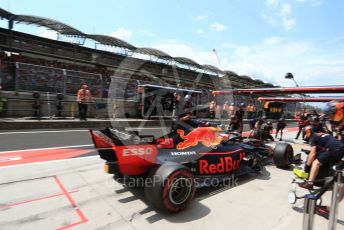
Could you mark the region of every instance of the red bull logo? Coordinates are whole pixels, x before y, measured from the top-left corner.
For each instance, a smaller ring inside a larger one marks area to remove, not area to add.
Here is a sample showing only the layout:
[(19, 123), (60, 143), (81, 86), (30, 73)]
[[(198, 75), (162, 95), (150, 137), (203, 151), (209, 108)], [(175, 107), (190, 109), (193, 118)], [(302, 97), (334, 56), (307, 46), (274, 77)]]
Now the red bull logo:
[(220, 144), (222, 140), (222, 138), (219, 133), (220, 129), (219, 128), (211, 127), (199, 127), (189, 132), (186, 136), (184, 130), (182, 130), (178, 129), (177, 132), (184, 141), (178, 144), (176, 148), (179, 150), (182, 150), (190, 147), (195, 146), (200, 142), (205, 146), (208, 147), (212, 147)]
[(210, 163), (206, 160), (202, 159), (203, 160), (199, 160), (199, 173), (202, 174), (219, 174), (228, 173), (235, 170), (239, 168), (244, 157), (243, 151), (240, 155), (239, 159), (235, 160), (230, 156), (222, 157), (219, 158), (219, 162), (217, 163)]

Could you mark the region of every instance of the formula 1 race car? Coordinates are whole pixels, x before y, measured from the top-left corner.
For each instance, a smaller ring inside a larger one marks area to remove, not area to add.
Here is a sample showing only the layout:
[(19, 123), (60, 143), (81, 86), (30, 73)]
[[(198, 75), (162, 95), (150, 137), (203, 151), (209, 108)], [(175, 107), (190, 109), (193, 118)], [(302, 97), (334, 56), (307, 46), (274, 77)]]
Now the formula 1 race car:
[(262, 163), (265, 158), (273, 157), (276, 166), (284, 168), (289, 166), (294, 158), (292, 146), (286, 143), (278, 143), (274, 150), (260, 141), (252, 139), (241, 139), (240, 134), (232, 133), (223, 134), (218, 127), (199, 127), (189, 131), (178, 129), (163, 137), (157, 138), (150, 136), (142, 136), (122, 130), (108, 128), (96, 131), (90, 130), (91, 137), (101, 158), (105, 160), (105, 172), (112, 174), (119, 181), (124, 178), (143, 178), (145, 194), (148, 200), (154, 207), (170, 212), (178, 212), (185, 209), (194, 196), (195, 188), (217, 185), (238, 176), (262, 171)]

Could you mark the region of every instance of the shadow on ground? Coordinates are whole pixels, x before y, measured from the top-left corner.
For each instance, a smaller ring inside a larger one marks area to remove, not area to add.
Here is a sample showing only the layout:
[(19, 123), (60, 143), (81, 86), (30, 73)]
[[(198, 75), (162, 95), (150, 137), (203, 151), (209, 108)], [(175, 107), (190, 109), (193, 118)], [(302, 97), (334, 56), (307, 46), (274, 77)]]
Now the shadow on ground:
[(256, 179), (263, 180), (270, 180), (270, 172), (264, 166), (260, 173), (253, 173), (249, 175), (238, 177), (235, 183), (227, 183), (224, 185), (221, 184), (215, 187), (206, 187), (197, 189), (195, 195), (194, 199), (185, 210), (180, 213), (172, 214), (157, 210), (149, 204), (145, 196), (143, 188), (134, 188), (123, 185), (123, 188), (118, 189), (114, 191), (117, 194), (126, 193), (124, 192), (129, 192), (133, 195), (128, 197), (117, 200), (121, 203), (129, 203), (139, 199), (145, 203), (147, 207), (137, 212), (135, 212), (127, 219), (132, 222), (134, 219), (139, 218), (146, 214), (151, 213), (146, 219), (149, 223), (154, 223), (163, 219), (175, 223), (182, 223), (194, 221), (203, 218), (208, 215), (212, 211), (208, 207), (202, 204), (201, 201), (208, 198), (233, 188), (239, 186), (239, 187), (251, 181)]

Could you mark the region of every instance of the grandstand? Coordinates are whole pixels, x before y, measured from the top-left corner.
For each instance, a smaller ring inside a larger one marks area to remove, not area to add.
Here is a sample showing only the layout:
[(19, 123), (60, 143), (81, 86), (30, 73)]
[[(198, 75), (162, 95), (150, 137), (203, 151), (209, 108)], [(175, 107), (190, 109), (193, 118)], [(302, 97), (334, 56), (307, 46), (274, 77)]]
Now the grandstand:
[[(210, 101), (210, 92), (215, 89), (273, 87), (273, 85), (259, 80), (255, 80), (248, 76), (239, 75), (232, 71), (220, 69), (211, 65), (202, 65), (188, 58), (182, 57), (173, 57), (166, 53), (156, 49), (144, 47), (137, 47), (127, 42), (110, 36), (95, 34), (86, 34), (64, 23), (51, 19), (28, 15), (17, 15), (0, 8), (0, 19), (8, 21), (8, 28), (0, 28), (0, 72), (2, 89), (7, 91), (26, 92), (39, 91), (53, 93), (62, 93), (66, 95), (74, 95), (82, 83), (87, 83), (93, 95), (97, 98), (107, 98), (111, 81), (115, 78), (118, 86), (116, 96), (120, 99), (126, 99), (135, 97), (137, 84), (146, 83), (181, 87), (191, 89), (202, 89)], [(13, 28), (15, 23), (31, 24), (46, 27), (58, 33), (57, 41), (17, 31)], [(234, 96), (235, 102), (244, 102), (257, 103), (256, 98), (250, 98), (242, 96)], [(85, 41), (95, 42), (94, 48), (86, 47)]]

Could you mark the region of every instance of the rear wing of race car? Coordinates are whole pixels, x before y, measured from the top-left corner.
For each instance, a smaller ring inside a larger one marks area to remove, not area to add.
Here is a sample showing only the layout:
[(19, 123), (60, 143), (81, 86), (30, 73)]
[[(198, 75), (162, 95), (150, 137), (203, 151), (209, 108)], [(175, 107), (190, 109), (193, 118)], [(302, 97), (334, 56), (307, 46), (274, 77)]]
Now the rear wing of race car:
[(106, 128), (102, 130), (89, 130), (90, 135), (95, 146), (101, 158), (107, 161), (118, 161), (115, 152), (117, 146), (126, 146), (144, 144), (155, 144), (155, 140), (153, 136), (140, 136), (136, 134), (138, 133), (133, 132), (129, 132), (117, 130), (117, 129)]
[(117, 129), (106, 128), (102, 130), (89, 130), (90, 135), (95, 146), (95, 148), (100, 149), (106, 149), (113, 148), (116, 146), (134, 145), (143, 144), (155, 144), (155, 141), (154, 136), (147, 136), (140, 135), (139, 136), (137, 132), (131, 132), (121, 131)]

